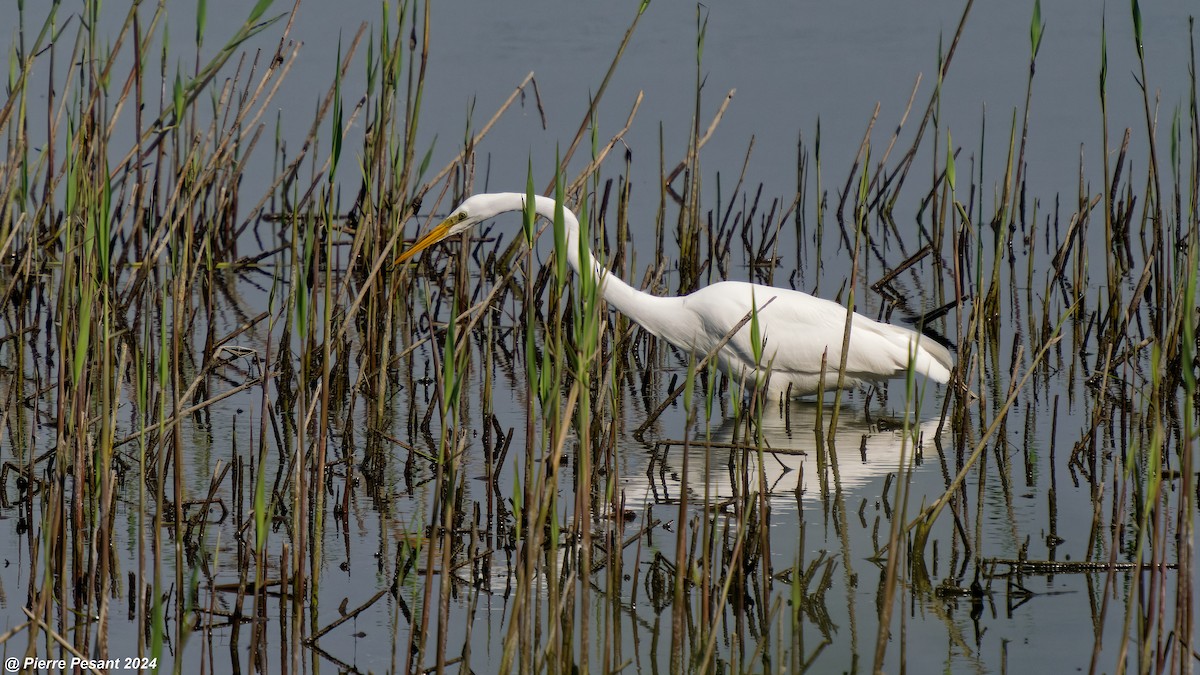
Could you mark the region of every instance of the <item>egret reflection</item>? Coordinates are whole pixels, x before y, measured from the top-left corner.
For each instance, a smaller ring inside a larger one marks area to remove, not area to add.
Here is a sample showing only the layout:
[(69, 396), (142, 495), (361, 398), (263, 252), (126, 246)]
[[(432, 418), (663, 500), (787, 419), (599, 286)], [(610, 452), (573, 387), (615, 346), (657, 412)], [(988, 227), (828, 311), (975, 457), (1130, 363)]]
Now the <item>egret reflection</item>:
[[(791, 401), (783, 412), (768, 411), (757, 426), (741, 420), (726, 419), (705, 438), (702, 430), (685, 445), (681, 439), (656, 442), (654, 456), (645, 475), (625, 478), (626, 504), (675, 502), (685, 488), (691, 501), (714, 503), (762, 490), (775, 502), (796, 504), (799, 497), (827, 494), (835, 490), (849, 491), (900, 470), (902, 458), (906, 468), (913, 465), (914, 451), (919, 461), (925, 449), (932, 446), (940, 422), (937, 417), (917, 419), (906, 430), (901, 419), (842, 411), (835, 434), (828, 435), (830, 405), (821, 410), (815, 402)], [(759, 447), (755, 434), (761, 441), (761, 472)], [(825, 429), (824, 435), (817, 432), (818, 426)]]

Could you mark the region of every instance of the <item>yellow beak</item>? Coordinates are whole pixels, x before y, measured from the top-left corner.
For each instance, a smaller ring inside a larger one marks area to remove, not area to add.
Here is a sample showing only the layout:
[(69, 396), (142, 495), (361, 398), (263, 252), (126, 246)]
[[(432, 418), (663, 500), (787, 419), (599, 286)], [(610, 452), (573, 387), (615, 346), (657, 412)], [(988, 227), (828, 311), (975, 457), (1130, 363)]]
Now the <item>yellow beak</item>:
[(454, 222), (453, 219), (447, 219), (435, 227), (408, 249), (399, 255), (393, 264), (397, 265), (406, 262), (412, 258), (418, 253), (442, 240), (448, 236), (451, 227)]

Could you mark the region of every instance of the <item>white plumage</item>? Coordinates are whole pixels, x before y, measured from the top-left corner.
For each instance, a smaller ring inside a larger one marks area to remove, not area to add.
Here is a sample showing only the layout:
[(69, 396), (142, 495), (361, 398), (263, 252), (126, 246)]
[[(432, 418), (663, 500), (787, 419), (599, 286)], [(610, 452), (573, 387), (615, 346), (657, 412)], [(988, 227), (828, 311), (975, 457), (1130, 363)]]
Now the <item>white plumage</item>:
[[(591, 254), (588, 272), (601, 284), (606, 301), (653, 334), (700, 358), (709, 352), (756, 306), (763, 347), (760, 364), (755, 362), (750, 323), (745, 324), (718, 352), (721, 371), (736, 379), (751, 383), (765, 379), (769, 365), (769, 389), (774, 392), (790, 391), (794, 397), (818, 392), (823, 353), (825, 357), (825, 386), (829, 391), (836, 387), (847, 311), (842, 305), (798, 291), (738, 281), (719, 282), (684, 296), (655, 296), (637, 290), (605, 270)], [(940, 383), (948, 382), (954, 364), (949, 349), (911, 329), (879, 322), (854, 312), (846, 361), (846, 386), (904, 376), (911, 362), (914, 371)], [(524, 209), (525, 195), (518, 193), (477, 194), (467, 199), (443, 221), (398, 258), (401, 263), (431, 245), (501, 213)], [(564, 209), (569, 264), (580, 274), (578, 220), (571, 211)], [(535, 202), (536, 214), (553, 220), (556, 201), (537, 195)]]

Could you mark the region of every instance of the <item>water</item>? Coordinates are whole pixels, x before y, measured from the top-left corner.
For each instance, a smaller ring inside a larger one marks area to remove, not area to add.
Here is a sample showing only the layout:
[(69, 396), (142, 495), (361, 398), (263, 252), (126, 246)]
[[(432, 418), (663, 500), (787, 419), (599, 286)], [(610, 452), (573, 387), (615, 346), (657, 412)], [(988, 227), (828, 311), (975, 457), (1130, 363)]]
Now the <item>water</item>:
[[(818, 561), (817, 578), (829, 569), (830, 586), (807, 597), (799, 634), (775, 628), (764, 617), (790, 612), (790, 583), (779, 577), (766, 598), (753, 581), (716, 623), (716, 658), (735, 670), (788, 671), (807, 658), (817, 673), (872, 668), (886, 562), (875, 557), (895, 518), (906, 523), (943, 492), (1001, 405), (1010, 383), (1009, 345), (1022, 344), (1021, 372), (1030, 365), (1042, 303), (1056, 320), (1068, 302), (1044, 280), (1076, 202), (1082, 153), (1087, 193), (1102, 191), (1102, 134), (1098, 95), (1101, 7), (1072, 1), (1041, 8), (1047, 26), (1031, 94), (1027, 184), (1032, 241), (1014, 246), (1014, 267), (1002, 266), (1002, 284), (1013, 289), (998, 319), (998, 355), (968, 382), (987, 402), (969, 405), (965, 443), (938, 427), (945, 388), (923, 390), (916, 443), (878, 420), (904, 410), (904, 383), (893, 383), (872, 398), (853, 392), (834, 440), (836, 472), (814, 442), (815, 405), (770, 406), (761, 426), (774, 455), (753, 453), (703, 448), (704, 416), (689, 424), (678, 402), (640, 436), (633, 434), (687, 366), (680, 356), (639, 337), (625, 356), (648, 367), (617, 385), (616, 404), (597, 413), (615, 446), (609, 479), (620, 518), (591, 518), (595, 538), (632, 539), (617, 575), (594, 573), (593, 668), (603, 639), (639, 673), (667, 670), (673, 612), (653, 590), (658, 555), (673, 561), (681, 492), (688, 494), (690, 519), (720, 505), (712, 522), (732, 543), (746, 516), (727, 501), (746, 490), (738, 474), (767, 489), (771, 572)], [(1083, 322), (1066, 322), (1063, 342), (1048, 355), (1052, 367), (1026, 384), (999, 439), (987, 442), (986, 469), (969, 473), (957, 506), (941, 515), (929, 539), (928, 582), (903, 576), (883, 667), (885, 671), (1058, 672), (1089, 667), (1096, 630), (1104, 630), (1099, 670), (1113, 671), (1131, 577), (1119, 572), (1101, 620), (1104, 573), (1030, 574), (981, 580), (989, 591), (979, 598), (934, 592), (939, 584), (967, 588), (986, 559), (1085, 560), (1093, 514), (1091, 486), (1067, 460), (1091, 421), (1093, 392), (1082, 381), (1096, 361), (1094, 337)], [(871, 136), (871, 162), (880, 161), (920, 76), (917, 94), (888, 167), (910, 146), (936, 80), (938, 44), (948, 47), (962, 10), (960, 3), (932, 2), (916, 7), (876, 1), (706, 6), (699, 127), (703, 131), (730, 89), (736, 94), (700, 158), (704, 211), (727, 199), (745, 164), (745, 191), (788, 203), (796, 191), (797, 142), (812, 156), (820, 120), (821, 182), (830, 211), (836, 206), (876, 102), (881, 108)], [(403, 443), (367, 444), (367, 394), (332, 419), (331, 456), (351, 458), (330, 468), (316, 604), (298, 616), (275, 595), (267, 602), (267, 668), (402, 670), (419, 606), (431, 611), (425, 666), (431, 665), (443, 573), (426, 588), (431, 522), (438, 489), (433, 466), (412, 452), (437, 455), (442, 424), (436, 411), (427, 430), (413, 432), (436, 401), (437, 349), (418, 345), (385, 406), (395, 421), (390, 435)], [(528, 72), (534, 71), (545, 117), (529, 91), (476, 148), (474, 189), (522, 190), (528, 161), (539, 189), (550, 179), (556, 151), (568, 146), (634, 11), (598, 3), (526, 2), (517, 7), (488, 3), (434, 6), (428, 80), (417, 141), (418, 157), (429, 147), (435, 171), (457, 154), (467, 127), (477, 131)], [(511, 520), (496, 515), (515, 508), (529, 393), (517, 331), (490, 358), (481, 338), (473, 342), (460, 435), (462, 486), (492, 535), (471, 564), (456, 568), (445, 640), (452, 658), (468, 644), (473, 672), (496, 671), (515, 602)], [(888, 305), (867, 287), (917, 249), (919, 201), (929, 189), (934, 158), (944, 165), (948, 131), (959, 148), (960, 185), (982, 174), (983, 214), (990, 217), (1003, 180), (1010, 124), (1024, 113), (1030, 7), (987, 2), (973, 7), (943, 88), (937, 140), (924, 139), (891, 236), (873, 219), (879, 244), (861, 261), (858, 310), (877, 317)], [(602, 144), (622, 127), (639, 91), (646, 96), (601, 176), (623, 175), (620, 152), (630, 152), (632, 280), (656, 262), (654, 231), (660, 158), (668, 170), (684, 158), (696, 105), (697, 8), (659, 2), (648, 8), (597, 110), (597, 137)], [(305, 45), (277, 100), (283, 139), (297, 147), (332, 76), (340, 38), (344, 51), (361, 22), (379, 20), (375, 2), (301, 6), (293, 36)], [(810, 163), (803, 226), (783, 225), (772, 282), (843, 299), (851, 261), (830, 213), (818, 248), (815, 167)], [(1148, 85), (1158, 106), (1160, 164), (1166, 164), (1170, 118), (1187, 110), (1187, 5), (1176, 1), (1143, 8)], [(187, 495), (201, 500), (215, 471), (259, 437), (261, 389), (236, 396), (185, 427)], [(1110, 160), (1126, 127), (1133, 128), (1127, 172), (1143, 177), (1149, 156), (1129, 12), (1122, 6), (1107, 14)], [(28, 591), (39, 587), (44, 569), (30, 562), (38, 531), (15, 503), (0, 506), (0, 537), (8, 563), (0, 568), (0, 633), (23, 624)], [(238, 581), (236, 546), (246, 514), (227, 480), (216, 491), (232, 514), (207, 526), (203, 551), (184, 568), (198, 572), (201, 604), (229, 611), (235, 595), (211, 586)], [(225, 626), (167, 645), (165, 662), (183, 670), (248, 668), (249, 630)], [(224, 334), (267, 307), (269, 277), (232, 273), (215, 332)], [(137, 560), (136, 481), (127, 479), (118, 495), (114, 533), (120, 587)], [(928, 310), (953, 297), (927, 260), (896, 280), (911, 309)], [(514, 436), (493, 496), (486, 487), (489, 422), (483, 416), (488, 382), (497, 425)], [(1084, 242), (1093, 272), (1081, 293), (1092, 311), (1103, 310), (1106, 241), (1095, 223)], [(212, 2), (205, 53), (213, 53), (247, 13), (240, 2)], [(124, 611), (128, 588), (114, 595), (108, 653), (128, 657), (138, 629)], [(169, 6), (170, 31), (185, 71), (192, 61), (193, 6)], [(294, 655), (289, 630), (312, 635), (389, 587), (402, 569), (400, 587)], [(412, 290), (413, 305), (446, 319), (450, 305), (436, 275)], [(729, 443), (736, 395), (723, 392), (709, 424), (714, 442)], [(278, 514), (265, 576), (278, 579), (282, 542), (294, 542), (290, 514)], [(270, 152), (261, 149), (241, 187), (257, 201), (271, 172)], [(258, 326), (237, 341), (250, 349), (302, 347)], [(364, 45), (341, 86), (349, 108), (365, 88)], [(675, 206), (666, 214), (667, 289), (676, 288)], [(259, 371), (248, 358), (212, 380), (217, 391)], [(1099, 447), (1111, 458), (1140, 443), (1116, 431), (1105, 433)], [(734, 244), (729, 278), (763, 280)], [(563, 521), (573, 510), (574, 457), (560, 480)], [(342, 204), (350, 203), (359, 184), (352, 158), (343, 158)], [(1117, 490), (1108, 464), (1100, 510), (1107, 525)], [(512, 327), (522, 309), (509, 295), (495, 321)], [(428, 323), (414, 320), (400, 339), (406, 345), (428, 334)], [(0, 459), (13, 462), (18, 444), (8, 430), (0, 441)], [(519, 217), (498, 220), (493, 233), (512, 241)], [(1120, 373), (1136, 383), (1147, 371), (1145, 354)], [(426, 203), (409, 231), (452, 205)], [(132, 409), (120, 410), (118, 439), (136, 430)], [(550, 582), (536, 579), (537, 603), (549, 613)], [(35, 430), (38, 455), (55, 442), (52, 428)], [(587, 164), (587, 137), (567, 172), (572, 177)], [(942, 328), (953, 341), (963, 339), (953, 311)], [(19, 635), (4, 642), (5, 657), (25, 652)], [(362, 122), (357, 121), (345, 147), (361, 149)], [(264, 225), (266, 249), (287, 237)], [(269, 49), (280, 29), (275, 26), (254, 43)], [(1128, 560), (1134, 536), (1126, 534), (1117, 562)], [(1109, 531), (1091, 557), (1107, 561)], [(1121, 283), (1126, 298), (1135, 297), (1136, 274)], [(1023, 276), (1030, 257), (1036, 270), (1031, 288)], [(1172, 515), (1182, 496), (1168, 489)]]

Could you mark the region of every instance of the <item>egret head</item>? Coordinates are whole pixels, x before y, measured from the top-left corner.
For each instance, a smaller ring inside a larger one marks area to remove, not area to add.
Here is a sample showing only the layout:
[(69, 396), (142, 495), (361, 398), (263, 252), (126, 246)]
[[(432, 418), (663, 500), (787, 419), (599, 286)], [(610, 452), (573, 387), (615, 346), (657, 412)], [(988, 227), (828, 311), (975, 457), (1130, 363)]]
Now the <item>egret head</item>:
[(449, 214), (447, 218), (440, 223), (400, 255), (394, 263), (398, 264), (408, 261), (421, 251), (449, 237), (467, 230), (482, 222), (500, 213), (523, 208), (523, 199), (514, 206), (511, 199), (498, 199), (502, 195), (486, 194), (478, 194), (467, 199)]

